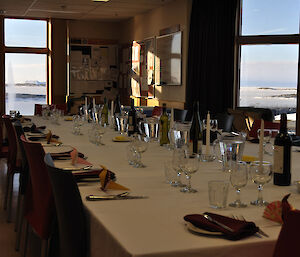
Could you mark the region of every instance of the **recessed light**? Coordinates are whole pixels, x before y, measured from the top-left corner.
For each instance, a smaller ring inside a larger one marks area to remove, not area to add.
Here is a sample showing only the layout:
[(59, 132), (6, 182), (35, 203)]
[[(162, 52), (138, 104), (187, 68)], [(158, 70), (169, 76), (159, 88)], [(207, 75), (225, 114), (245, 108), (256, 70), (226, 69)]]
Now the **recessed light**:
[(94, 2), (107, 2), (111, 0), (109, 0), (91, 0)]

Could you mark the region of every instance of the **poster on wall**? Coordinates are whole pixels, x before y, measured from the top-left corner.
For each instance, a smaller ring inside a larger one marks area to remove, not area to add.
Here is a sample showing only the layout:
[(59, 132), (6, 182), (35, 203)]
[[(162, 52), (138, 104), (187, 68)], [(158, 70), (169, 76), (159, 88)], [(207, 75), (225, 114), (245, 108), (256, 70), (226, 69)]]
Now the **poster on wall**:
[(177, 85), (181, 85), (181, 73), (182, 51), (181, 47), (182, 41), (182, 32), (180, 31), (178, 32), (169, 34), (157, 37), (156, 40), (156, 47), (155, 70), (155, 84), (159, 86), (170, 85), (174, 86)]

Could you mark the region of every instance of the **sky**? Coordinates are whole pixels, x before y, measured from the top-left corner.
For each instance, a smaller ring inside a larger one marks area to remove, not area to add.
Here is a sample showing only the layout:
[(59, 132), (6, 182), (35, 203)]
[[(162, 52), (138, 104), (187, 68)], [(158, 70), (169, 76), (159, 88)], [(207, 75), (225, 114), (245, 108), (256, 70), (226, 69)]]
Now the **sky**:
[[(289, 87), (296, 87), (297, 80), (298, 52), (298, 45), (279, 45), (257, 46), (247, 46), (242, 46), (241, 53), (241, 86), (266, 86)], [(244, 0), (242, 14), (242, 35), (260, 35), (267, 34), (271, 35), (282, 34), (299, 34), (299, 22), (300, 0)], [(5, 44), (8, 46), (19, 46), (42, 47), (46, 47), (46, 22), (42, 21), (10, 19), (5, 19)], [(30, 55), (6, 54), (6, 74), (7, 82), (12, 82), (19, 83), (28, 80), (33, 80), (46, 81), (46, 62), (44, 57), (39, 57), (36, 55)]]
[[(258, 86), (291, 87), (297, 87), (298, 60), (298, 45), (278, 45), (256, 46), (244, 45), (241, 50), (241, 86)], [(242, 12), (242, 35), (268, 35), (291, 34), (299, 34), (299, 28), (300, 0), (244, 0)]]

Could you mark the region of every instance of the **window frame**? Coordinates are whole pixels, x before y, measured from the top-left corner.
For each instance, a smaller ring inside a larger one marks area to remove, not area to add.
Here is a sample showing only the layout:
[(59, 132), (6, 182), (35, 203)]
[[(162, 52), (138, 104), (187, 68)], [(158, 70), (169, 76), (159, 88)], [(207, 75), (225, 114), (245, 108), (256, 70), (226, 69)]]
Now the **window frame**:
[(241, 53), (241, 47), (244, 45), (259, 45), (290, 44), (297, 44), (299, 48), (298, 53), (298, 67), (297, 90), (297, 95), (296, 118), (296, 134), (300, 135), (300, 82), (300, 18), (299, 21), (299, 34), (266, 35), (250, 35), (245, 36), (241, 35), (242, 23), (242, 4), (244, 0), (238, 0), (238, 3), (236, 13), (236, 28), (234, 52), (234, 61), (235, 65), (234, 78), (234, 101), (233, 105), (235, 109), (239, 105), (240, 97), (240, 75)]
[[(47, 59), (46, 67), (47, 71), (46, 72), (46, 102), (47, 104), (51, 104), (51, 81), (50, 76), (51, 60), (50, 29), (50, 19), (45, 18), (23, 17), (7, 16), (3, 17), (3, 49), (4, 57), (6, 53), (13, 53), (34, 54), (46, 54), (46, 61)], [(21, 47), (5, 46), (4, 38), (5, 36), (5, 30), (4, 26), (6, 18), (7, 19), (11, 19), (30, 20), (45, 21), (46, 23), (46, 47)], [(5, 87), (5, 82), (4, 84), (4, 89)], [(5, 111), (5, 106), (4, 108), (4, 113)], [(4, 96), (5, 98), (5, 93)]]

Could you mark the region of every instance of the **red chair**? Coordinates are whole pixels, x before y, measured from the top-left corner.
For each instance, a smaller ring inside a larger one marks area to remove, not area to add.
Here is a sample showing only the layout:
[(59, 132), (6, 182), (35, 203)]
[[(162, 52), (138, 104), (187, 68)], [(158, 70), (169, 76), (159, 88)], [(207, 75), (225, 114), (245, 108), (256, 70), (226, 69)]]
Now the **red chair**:
[(38, 115), (41, 116), (42, 114), (42, 105), (40, 104), (35, 104), (34, 111), (34, 115)]
[(162, 114), (162, 107), (156, 106), (153, 108), (152, 115), (153, 116), (161, 116)]
[(8, 146), (4, 145), (3, 144), (3, 121), (1, 117), (0, 122), (0, 158), (3, 158), (8, 159)]
[(34, 231), (41, 239), (43, 244), (42, 251), (42, 256), (47, 256), (48, 246), (48, 241), (50, 238), (55, 213), (54, 200), (50, 181), (44, 161), (45, 151), (40, 143), (30, 142), (26, 141), (25, 137), (21, 135), (21, 140), (23, 144), (27, 158), (30, 174), (30, 180), (28, 184), (25, 199), (25, 205), (24, 216), (27, 221), (26, 230), (24, 254), (26, 256), (28, 236), (28, 224), (32, 227)]
[[(253, 138), (258, 138), (257, 131), (261, 126), (261, 120), (255, 120), (252, 125), (251, 129), (249, 133), (249, 136)], [(264, 121), (264, 128), (267, 129), (275, 129), (280, 130), (280, 123), (277, 123), (269, 121)]]
[(11, 216), (12, 200), (13, 184), (14, 176), (16, 173), (20, 173), (22, 169), (21, 160), (17, 159), (18, 146), (18, 142), (16, 132), (14, 127), (10, 119), (10, 116), (4, 115), (3, 114), (2, 118), (5, 125), (7, 132), (9, 146), (8, 144), (7, 174), (6, 189), (5, 195), (4, 208), (8, 210), (7, 221), (10, 222)]

